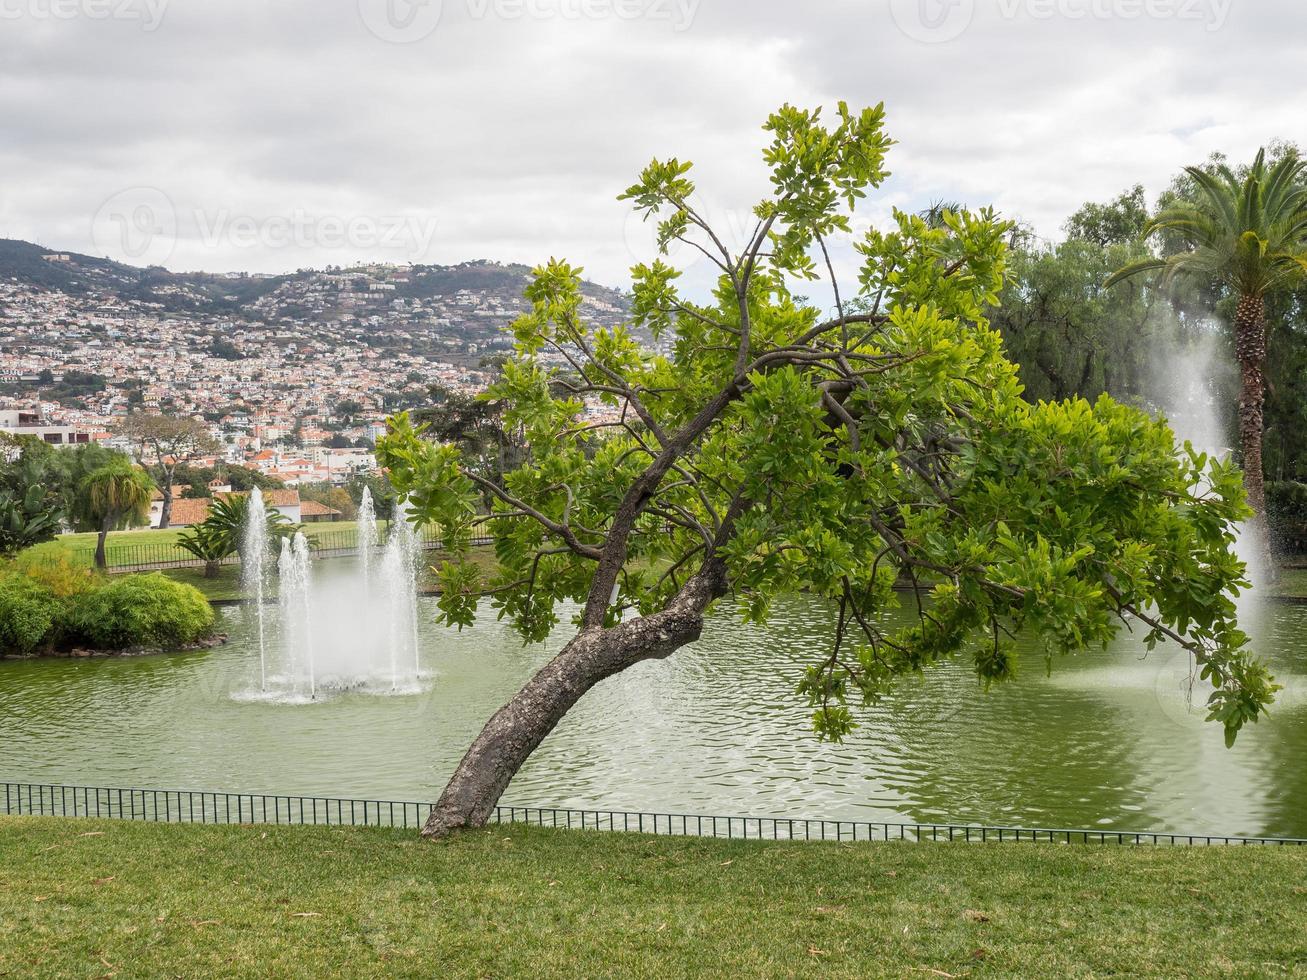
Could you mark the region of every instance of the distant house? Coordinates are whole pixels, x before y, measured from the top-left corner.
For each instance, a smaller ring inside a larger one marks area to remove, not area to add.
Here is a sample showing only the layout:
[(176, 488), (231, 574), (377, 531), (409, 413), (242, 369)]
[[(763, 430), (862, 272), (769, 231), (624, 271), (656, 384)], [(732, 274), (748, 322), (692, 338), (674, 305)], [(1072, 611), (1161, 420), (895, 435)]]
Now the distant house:
[[(293, 523), (298, 524), (304, 521), (302, 509), (304, 505), (297, 489), (271, 489), (262, 492), (265, 506), (282, 514)], [(209, 499), (180, 499), (174, 501), (169, 526), (174, 528), (187, 527), (201, 523), (207, 518), (210, 505)], [(246, 492), (218, 493), (214, 497), (247, 496)]]
[(303, 500), (301, 504), (301, 512), (302, 522), (307, 523), (334, 522), (342, 519), (342, 512), (313, 500)]
[[(149, 511), (149, 523), (151, 527), (157, 527), (162, 514), (163, 500), (163, 493), (156, 487), (151, 493), (151, 501)], [(175, 484), (172, 489), (172, 496), (174, 509), (186, 491), (190, 489), (189, 485)]]
[(0, 430), (16, 436), (31, 436), (53, 446), (67, 446), (85, 444), (91, 442), (91, 435), (72, 426), (53, 424), (47, 420), (39, 407), (33, 410), (0, 410)]

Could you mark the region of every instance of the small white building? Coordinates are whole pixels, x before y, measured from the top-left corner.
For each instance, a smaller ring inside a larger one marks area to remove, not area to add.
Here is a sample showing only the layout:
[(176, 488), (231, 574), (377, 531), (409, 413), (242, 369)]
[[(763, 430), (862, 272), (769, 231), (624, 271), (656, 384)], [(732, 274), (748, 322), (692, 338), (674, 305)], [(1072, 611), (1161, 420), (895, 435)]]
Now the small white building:
[(16, 436), (31, 436), (54, 446), (69, 446), (91, 443), (91, 435), (72, 426), (54, 424), (48, 421), (40, 410), (0, 410), (0, 431)]

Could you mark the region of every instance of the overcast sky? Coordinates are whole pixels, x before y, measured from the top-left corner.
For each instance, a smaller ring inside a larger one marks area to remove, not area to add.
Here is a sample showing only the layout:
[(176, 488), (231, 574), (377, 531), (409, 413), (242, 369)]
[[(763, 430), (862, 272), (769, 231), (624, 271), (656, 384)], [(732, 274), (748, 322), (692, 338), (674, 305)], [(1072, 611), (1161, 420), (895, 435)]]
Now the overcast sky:
[(881, 223), (891, 207), (920, 208), (938, 197), (992, 205), (1056, 238), (1067, 215), (1085, 200), (1107, 198), (1140, 181), (1154, 196), (1180, 167), (1220, 150), (1240, 159), (1275, 137), (1307, 143), (1302, 65), (1307, 64), (1307, 4), (1294, 0), (417, 0), (0, 0), (0, 236), (179, 270), (272, 272), (358, 260), (453, 262), (480, 257), (532, 263), (566, 255), (599, 282), (623, 286), (630, 263), (650, 257), (647, 231), (614, 199), (652, 155), (695, 160), (702, 207), (730, 232), (765, 188), (759, 124), (778, 105), (887, 104), (893, 177), (867, 205), (860, 220)]

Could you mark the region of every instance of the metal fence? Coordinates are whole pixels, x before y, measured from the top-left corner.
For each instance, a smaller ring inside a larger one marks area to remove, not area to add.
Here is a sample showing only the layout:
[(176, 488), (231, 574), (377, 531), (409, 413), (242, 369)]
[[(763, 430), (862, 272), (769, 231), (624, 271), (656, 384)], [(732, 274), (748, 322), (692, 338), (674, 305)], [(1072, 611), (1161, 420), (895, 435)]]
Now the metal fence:
[[(1270, 846), (1304, 846), (1307, 840), (1107, 830), (1036, 829), (989, 826), (727, 816), (501, 805), (495, 809), (491, 822), (578, 830), (627, 832), (656, 835), (761, 840), (872, 842), (895, 841), (923, 841), (1191, 846), (1255, 845)], [(309, 796), (93, 787), (7, 782), (3, 784), (4, 814), (103, 818), (175, 823), (371, 826), (418, 829), (434, 805), (430, 803)]]
[[(145, 544), (109, 544), (106, 548), (106, 562), (110, 571), (132, 571), (203, 566), (207, 563), (171, 542)], [(314, 558), (350, 557), (359, 554), (358, 531), (346, 530), (315, 532), (309, 524), (305, 532), (313, 548), (311, 553)], [(420, 547), (426, 551), (440, 550), (444, 544), (432, 528), (425, 528), (416, 533)], [(475, 537), (469, 542), (474, 545), (484, 545), (494, 543), (491, 537)], [(222, 561), (224, 565), (240, 564), (239, 555), (230, 555)], [(384, 545), (384, 533), (379, 532), (376, 547)]]

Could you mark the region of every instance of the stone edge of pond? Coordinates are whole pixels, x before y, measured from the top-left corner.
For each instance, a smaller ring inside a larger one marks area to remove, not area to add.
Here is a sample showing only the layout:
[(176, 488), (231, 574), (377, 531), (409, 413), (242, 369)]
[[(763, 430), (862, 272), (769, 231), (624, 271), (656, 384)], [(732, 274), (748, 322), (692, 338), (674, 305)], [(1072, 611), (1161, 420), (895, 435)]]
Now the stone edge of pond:
[(121, 650), (107, 650), (87, 648), (47, 652), (29, 655), (0, 654), (0, 661), (66, 660), (71, 659), (115, 658), (127, 658), (200, 652), (213, 649), (226, 644), (230, 637), (225, 633), (216, 633), (209, 637), (180, 647), (134, 647)]

